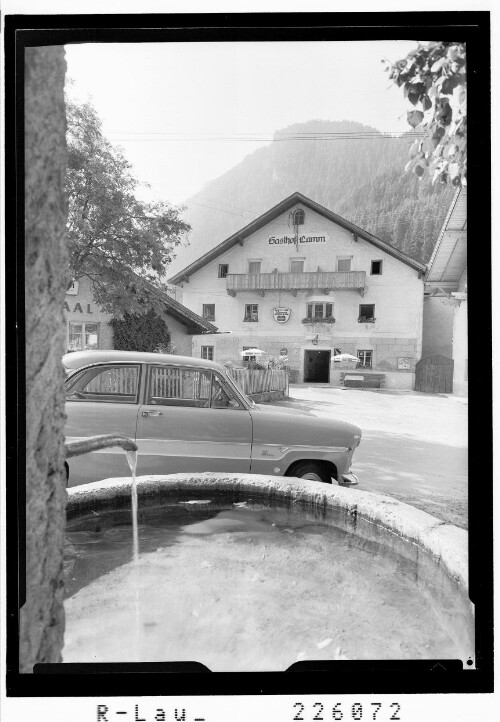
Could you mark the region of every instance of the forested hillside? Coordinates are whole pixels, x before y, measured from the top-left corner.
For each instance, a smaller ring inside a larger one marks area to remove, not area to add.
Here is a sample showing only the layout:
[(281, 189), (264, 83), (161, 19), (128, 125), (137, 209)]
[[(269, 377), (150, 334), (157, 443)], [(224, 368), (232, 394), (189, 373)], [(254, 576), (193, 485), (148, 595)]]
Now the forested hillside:
[(448, 187), (432, 186), (429, 180), (419, 181), (413, 174), (404, 172), (412, 139), (408, 136), (400, 138), (387, 138), (372, 128), (353, 122), (310, 121), (290, 126), (275, 133), (274, 142), (254, 152), (225, 174), (204, 186), (199, 193), (186, 201), (187, 209), (183, 217), (192, 225), (189, 246), (178, 250), (177, 257), (171, 267), (171, 274), (176, 272), (293, 192), (298, 191), (421, 261), (428, 261), (453, 196), (454, 190)]

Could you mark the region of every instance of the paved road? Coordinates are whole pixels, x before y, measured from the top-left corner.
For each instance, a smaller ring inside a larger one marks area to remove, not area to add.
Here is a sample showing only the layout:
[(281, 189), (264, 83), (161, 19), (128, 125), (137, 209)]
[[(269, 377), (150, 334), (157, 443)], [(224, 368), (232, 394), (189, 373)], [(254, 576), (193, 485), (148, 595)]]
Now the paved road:
[(427, 394), (409, 391), (343, 389), (315, 384), (311, 385), (290, 385), (290, 399), (279, 404), (308, 410), (318, 417), (342, 419), (358, 425), (363, 431), (362, 442), (355, 454), (352, 470), (359, 476), (360, 485), (352, 490), (360, 489), (379, 492), (390, 495), (460, 527), (467, 528), (467, 399), (453, 395)]

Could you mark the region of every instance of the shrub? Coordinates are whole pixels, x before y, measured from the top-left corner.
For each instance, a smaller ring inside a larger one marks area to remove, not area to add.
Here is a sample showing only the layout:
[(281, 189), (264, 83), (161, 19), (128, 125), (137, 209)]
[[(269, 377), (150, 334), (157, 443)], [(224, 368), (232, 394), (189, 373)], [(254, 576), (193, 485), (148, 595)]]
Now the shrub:
[(122, 350), (148, 352), (153, 352), (170, 346), (171, 336), (167, 325), (163, 319), (151, 309), (150, 311), (143, 315), (125, 314), (123, 319), (114, 318), (109, 322), (113, 329), (114, 343), (115, 350)]

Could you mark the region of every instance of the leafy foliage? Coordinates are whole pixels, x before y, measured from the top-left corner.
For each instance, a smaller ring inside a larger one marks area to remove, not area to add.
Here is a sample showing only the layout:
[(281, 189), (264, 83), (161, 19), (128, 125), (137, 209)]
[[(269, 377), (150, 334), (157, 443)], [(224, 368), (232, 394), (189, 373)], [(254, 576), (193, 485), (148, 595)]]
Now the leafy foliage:
[(140, 313), (152, 308), (161, 309), (161, 302), (151, 290), (165, 275), (166, 268), (173, 257), (173, 251), (190, 227), (180, 217), (181, 210), (166, 202), (144, 203), (137, 199), (136, 194), (138, 183), (131, 173), (131, 167), (120, 149), (115, 148), (102, 134), (101, 122), (90, 103), (77, 104), (67, 99), (67, 130), (68, 160), (66, 182), (68, 205), (68, 248), (72, 281), (85, 277), (90, 278), (95, 301), (105, 311), (121, 316), (125, 313)]
[(306, 317), (302, 319), (302, 323), (307, 325), (308, 324), (314, 325), (319, 324), (331, 324), (335, 323), (335, 318), (332, 316), (327, 316), (323, 318)]
[(411, 169), (419, 177), (429, 174), (433, 182), (450, 183), (455, 186), (466, 185), (467, 165), (466, 53), (464, 43), (434, 42), (424, 45), (420, 44), (403, 59), (386, 66), (390, 78), (399, 86), (403, 87), (405, 96), (415, 109), (408, 111), (407, 118), (410, 127), (424, 131), (425, 137), (414, 142), (410, 151), (410, 159), (405, 169)]
[(125, 313), (122, 319), (114, 318), (110, 321), (114, 336), (113, 344), (115, 349), (120, 350), (149, 352), (154, 352), (160, 349), (170, 348), (171, 337), (166, 322), (152, 309), (146, 313), (141, 315)]

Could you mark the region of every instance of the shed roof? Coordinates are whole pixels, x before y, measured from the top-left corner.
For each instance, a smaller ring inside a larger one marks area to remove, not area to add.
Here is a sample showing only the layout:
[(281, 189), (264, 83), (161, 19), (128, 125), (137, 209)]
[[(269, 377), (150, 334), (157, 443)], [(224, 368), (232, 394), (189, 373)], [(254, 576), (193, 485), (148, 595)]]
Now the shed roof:
[(224, 252), (230, 249), (292, 207), (298, 203), (300, 203), (370, 243), (409, 266), (420, 272), (425, 272), (426, 265), (412, 258), (353, 223), (345, 219), (300, 193), (296, 192), (291, 195), (252, 221), (240, 230), (229, 237), (169, 279), (170, 283), (177, 284), (181, 283)]
[(453, 199), (439, 235), (430, 260), (425, 280), (427, 284), (432, 285), (446, 284), (448, 286), (458, 283), (466, 267), (467, 259), (467, 188), (458, 189)]

